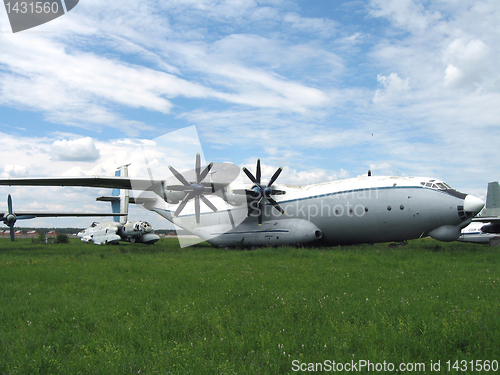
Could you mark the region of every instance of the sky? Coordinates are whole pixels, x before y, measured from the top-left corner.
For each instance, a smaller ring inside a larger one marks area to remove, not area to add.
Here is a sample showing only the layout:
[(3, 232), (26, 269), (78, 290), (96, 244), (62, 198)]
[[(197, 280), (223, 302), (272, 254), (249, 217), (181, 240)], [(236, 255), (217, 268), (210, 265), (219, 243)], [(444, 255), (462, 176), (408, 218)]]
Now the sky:
[[(500, 5), (497, 0), (442, 0), (432, 1), (398, 0), (331, 1), (275, 0), (206, 0), (134, 1), (82, 0), (66, 15), (32, 29), (13, 33), (4, 7), (0, 10), (0, 176), (9, 177), (113, 175), (116, 167), (131, 162), (130, 177), (148, 177), (148, 167), (156, 179), (165, 171), (163, 162), (169, 162), (179, 170), (193, 168), (195, 157), (175, 156), (175, 150), (157, 158), (145, 152), (160, 138), (168, 144), (168, 134), (194, 127), (206, 161), (233, 163), (254, 170), (257, 158), (261, 158), (264, 180), (280, 166), (284, 168), (278, 183), (309, 184), (365, 175), (369, 169), (376, 175), (425, 176), (441, 179), (460, 191), (484, 198), (488, 181), (499, 181), (500, 137)], [(0, 210), (6, 210), (7, 195), (12, 193), (15, 210), (99, 212), (109, 210), (106, 204), (94, 199), (110, 190), (85, 188), (0, 187)], [(23, 226), (88, 226), (89, 218), (39, 219), (17, 222)], [(169, 227), (165, 220), (143, 211), (133, 211), (133, 219), (147, 219), (157, 228)]]

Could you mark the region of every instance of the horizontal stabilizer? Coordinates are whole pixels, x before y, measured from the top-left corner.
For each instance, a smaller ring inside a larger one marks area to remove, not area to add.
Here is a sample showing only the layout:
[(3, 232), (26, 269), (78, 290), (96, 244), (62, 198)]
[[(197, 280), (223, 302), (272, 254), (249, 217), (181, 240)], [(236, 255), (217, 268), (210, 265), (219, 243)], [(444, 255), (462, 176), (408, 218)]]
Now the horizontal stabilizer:
[[(134, 204), (142, 204), (148, 202), (153, 202), (157, 199), (151, 198), (141, 197), (136, 200), (134, 197), (129, 197), (129, 203)], [(111, 202), (119, 202), (121, 197), (117, 196), (102, 196), (97, 198), (96, 197), (96, 201)]]

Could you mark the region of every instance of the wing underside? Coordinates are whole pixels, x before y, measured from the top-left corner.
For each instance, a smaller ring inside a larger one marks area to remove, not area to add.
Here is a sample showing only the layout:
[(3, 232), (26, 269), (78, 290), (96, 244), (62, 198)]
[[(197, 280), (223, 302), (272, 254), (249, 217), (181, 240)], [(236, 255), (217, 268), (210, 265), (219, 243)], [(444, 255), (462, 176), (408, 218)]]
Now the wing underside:
[[(13, 212), (17, 219), (21, 219), (28, 216), (32, 218), (43, 217), (96, 217), (103, 216), (101, 217), (114, 216), (119, 216), (125, 214), (105, 213), (85, 213), (63, 212)], [(8, 213), (0, 213), (1, 217), (5, 217)]]
[(486, 216), (484, 217), (475, 217), (471, 220), (474, 222), (481, 222), (488, 223), (500, 224), (500, 217), (498, 216), (489, 216), (491, 217)]
[(63, 186), (84, 187), (107, 188), (130, 189), (134, 186), (137, 189), (141, 188), (146, 190), (155, 184), (162, 182), (160, 181), (152, 181), (148, 179), (135, 179), (120, 177), (104, 177), (92, 176), (90, 177), (56, 177), (48, 178), (44, 177), (38, 178), (18, 178), (0, 179), (0, 185), (9, 186)]
[[(176, 190), (178, 184), (173, 179), (163, 180), (140, 179), (136, 178), (120, 177), (110, 177), (86, 176), (84, 177), (53, 177), (49, 178), (45, 177), (35, 178), (16, 178), (0, 179), (0, 186), (47, 186), (62, 187), (66, 186), (77, 187), (83, 187), (121, 189), (144, 191), (152, 191), (162, 197), (164, 190), (169, 190), (169, 188)], [(202, 183), (204, 186), (209, 187), (216, 191), (221, 189), (229, 183), (224, 180), (221, 182), (217, 181), (206, 183)]]

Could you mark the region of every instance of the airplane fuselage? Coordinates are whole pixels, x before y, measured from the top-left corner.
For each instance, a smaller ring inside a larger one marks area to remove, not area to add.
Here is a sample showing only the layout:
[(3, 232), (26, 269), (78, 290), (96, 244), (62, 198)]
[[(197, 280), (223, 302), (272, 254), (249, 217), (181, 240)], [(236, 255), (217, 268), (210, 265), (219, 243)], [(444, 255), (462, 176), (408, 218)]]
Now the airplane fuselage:
[(154, 234), (151, 226), (149, 223), (142, 221), (135, 221), (133, 222), (120, 223), (116, 222), (91, 223), (93, 224), (86, 229), (78, 233), (78, 236), (85, 242), (97, 244), (108, 244), (117, 243), (121, 241), (144, 243), (155, 243), (160, 239), (158, 235)]
[(201, 173), (211, 181), (202, 181), (204, 185), (203, 194), (197, 196), (196, 184), (177, 174), (176, 178), (182, 185), (164, 180), (157, 181), (116, 177), (77, 177), (0, 179), (0, 185), (49, 186), (80, 186), (129, 189), (143, 192), (135, 198), (135, 203), (159, 214), (176, 225), (193, 233), (216, 246), (245, 246), (305, 244), (321, 240), (329, 244), (350, 244), (408, 240), (428, 236), (443, 241), (452, 241), (458, 239), (460, 232), (484, 206), (484, 202), (479, 198), (456, 191), (443, 182), (435, 179), (412, 177), (376, 177), (368, 176), (304, 186), (273, 184), (281, 167), (266, 185), (260, 182), (260, 172), (253, 176), (246, 170), (245, 174), (253, 179), (254, 186), (248, 190), (248, 184), (241, 189), (243, 184), (234, 182), (228, 185), (225, 181), (234, 181), (238, 168), (230, 164), (220, 163), (211, 167), (210, 176)]
[(458, 241), (464, 242), (468, 242), (485, 244), (489, 244), (491, 240), (496, 238), (500, 238), (500, 232), (491, 233), (485, 232), (482, 228), (487, 224), (480, 222), (473, 222), (468, 226), (463, 229), (459, 238), (458, 237)]
[(243, 246), (247, 244), (288, 244), (312, 242), (318, 240), (331, 244), (343, 244), (366, 243), (409, 240), (429, 235), (439, 240), (450, 241), (457, 239), (461, 229), (470, 223), (472, 216), (480, 210), (484, 203), (477, 198), (455, 191), (447, 185), (439, 188), (433, 183), (437, 181), (425, 178), (401, 177), (361, 177), (306, 186), (275, 185), (277, 189), (285, 190), (286, 194), (276, 199), (286, 214), (281, 214), (270, 204), (263, 204), (263, 223), (259, 227), (255, 213), (246, 218), (247, 206), (233, 207), (217, 212), (202, 212), (200, 225), (195, 224), (192, 212), (175, 219), (172, 214), (175, 206), (163, 208), (151, 205), (145, 207), (155, 211), (170, 221), (193, 232), (213, 244), (219, 246)]

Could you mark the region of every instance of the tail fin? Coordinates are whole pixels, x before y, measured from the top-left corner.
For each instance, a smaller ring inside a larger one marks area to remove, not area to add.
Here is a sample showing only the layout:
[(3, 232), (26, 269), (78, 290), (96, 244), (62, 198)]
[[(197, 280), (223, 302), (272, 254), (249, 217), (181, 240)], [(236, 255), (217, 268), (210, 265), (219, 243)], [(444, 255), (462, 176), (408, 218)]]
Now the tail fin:
[(500, 216), (500, 186), (498, 182), (489, 182), (488, 187), (485, 208), (483, 212), (483, 216)]
[[(97, 201), (106, 201), (111, 203), (112, 212), (118, 214), (126, 214), (122, 216), (114, 216), (113, 218), (114, 222), (118, 222), (122, 224), (126, 223), (128, 219), (128, 209), (130, 201), (129, 193), (129, 189), (112, 189), (112, 196), (104, 196), (96, 198)], [(127, 164), (117, 168), (119, 169), (115, 172), (115, 176), (128, 177), (128, 166), (131, 164)]]
[[(129, 189), (113, 189), (113, 193), (115, 190), (119, 190), (120, 199), (120, 203), (119, 212), (127, 215), (119, 217), (119, 220), (116, 220), (117, 217), (115, 217), (115, 221), (119, 221), (121, 224), (125, 224), (128, 220), (129, 195)], [(120, 167), (114, 174), (120, 176), (121, 171), (121, 177), (128, 177), (128, 166), (131, 164), (127, 164)]]

